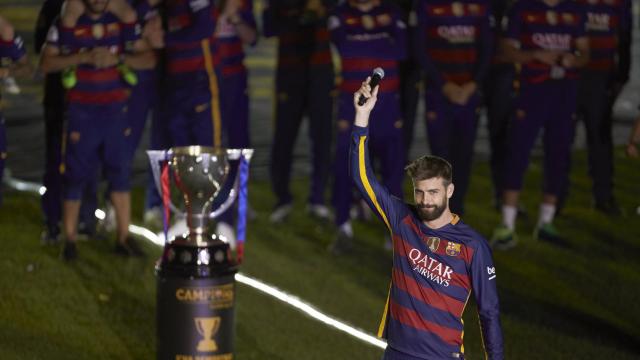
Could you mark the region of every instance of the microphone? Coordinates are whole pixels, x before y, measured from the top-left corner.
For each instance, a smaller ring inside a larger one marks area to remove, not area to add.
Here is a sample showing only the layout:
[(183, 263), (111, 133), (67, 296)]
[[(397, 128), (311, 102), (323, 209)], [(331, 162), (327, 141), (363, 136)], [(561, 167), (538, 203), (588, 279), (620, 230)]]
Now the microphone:
[[(379, 67), (377, 67), (372, 71), (372, 75), (370, 80), (369, 83), (370, 86), (372, 91), (378, 85), (380, 80), (384, 78), (385, 74), (383, 69)], [(369, 99), (367, 98), (366, 98), (362, 95), (361, 94), (358, 100), (358, 105), (361, 106)]]

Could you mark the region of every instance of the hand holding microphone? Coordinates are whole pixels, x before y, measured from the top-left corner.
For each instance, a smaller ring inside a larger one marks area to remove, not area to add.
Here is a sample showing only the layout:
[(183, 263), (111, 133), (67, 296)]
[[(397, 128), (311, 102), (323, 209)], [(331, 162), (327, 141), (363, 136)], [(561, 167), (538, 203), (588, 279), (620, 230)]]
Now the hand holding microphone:
[[(383, 69), (379, 67), (378, 67), (373, 70), (373, 71), (371, 76), (368, 81), (368, 85), (370, 86), (370, 91), (377, 87), (381, 79), (383, 79), (385, 74)], [(360, 94), (357, 105), (360, 106), (364, 105), (370, 96), (367, 97), (363, 95), (365, 94)]]
[(377, 96), (379, 88), (378, 83), (384, 76), (384, 71), (380, 68), (376, 68), (373, 72), (372, 76), (368, 77), (362, 84), (359, 90), (354, 93), (355, 121), (355, 125), (363, 127), (367, 127), (369, 122), (369, 114), (373, 109), (377, 100)]

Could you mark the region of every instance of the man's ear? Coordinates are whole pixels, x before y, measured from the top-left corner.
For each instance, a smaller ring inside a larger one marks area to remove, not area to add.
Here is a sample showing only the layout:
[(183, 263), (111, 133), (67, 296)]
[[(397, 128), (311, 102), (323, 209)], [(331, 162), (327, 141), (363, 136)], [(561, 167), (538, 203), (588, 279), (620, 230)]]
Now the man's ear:
[(448, 185), (446, 189), (447, 194), (447, 198), (450, 199), (452, 196), (454, 192), (455, 185), (452, 183)]

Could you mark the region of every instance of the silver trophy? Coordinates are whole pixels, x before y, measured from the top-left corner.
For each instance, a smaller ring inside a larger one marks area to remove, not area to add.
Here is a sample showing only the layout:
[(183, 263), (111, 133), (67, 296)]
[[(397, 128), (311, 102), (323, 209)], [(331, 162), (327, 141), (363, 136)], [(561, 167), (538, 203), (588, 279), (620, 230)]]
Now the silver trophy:
[[(170, 201), (169, 206), (172, 212), (179, 217), (186, 217), (188, 232), (176, 238), (167, 240), (176, 241), (183, 245), (200, 246), (207, 246), (214, 242), (219, 241), (219, 237), (209, 231), (214, 219), (227, 210), (234, 202), (238, 195), (238, 185), (239, 175), (232, 179), (228, 179), (230, 170), (229, 161), (238, 160), (243, 156), (248, 162), (253, 154), (253, 149), (230, 149), (196, 146), (188, 146), (184, 147), (175, 147), (168, 150), (155, 150), (147, 151), (150, 161), (155, 183), (159, 193), (162, 194), (161, 173), (161, 163), (167, 162), (176, 185), (183, 195), (185, 207), (183, 211)], [(216, 209), (212, 209), (212, 205), (219, 195), (221, 190), (228, 181), (234, 181), (228, 196)]]
[[(164, 199), (169, 198), (169, 182), (173, 181), (184, 199), (184, 212), (170, 201), (164, 202), (176, 215), (185, 217), (188, 229), (185, 233), (166, 240), (161, 257), (156, 264), (157, 286), (157, 359), (175, 359), (182, 356), (192, 358), (206, 357), (232, 359), (234, 351), (235, 311), (235, 275), (242, 260), (243, 244), (239, 242), (235, 250), (235, 257), (229, 242), (209, 230), (214, 224), (213, 219), (227, 210), (241, 194), (239, 209), (245, 208), (249, 161), (253, 153), (252, 149), (227, 149), (196, 146), (171, 148), (165, 151), (148, 151), (155, 182), (160, 194), (165, 194)], [(238, 160), (238, 174), (233, 178), (231, 162)]]

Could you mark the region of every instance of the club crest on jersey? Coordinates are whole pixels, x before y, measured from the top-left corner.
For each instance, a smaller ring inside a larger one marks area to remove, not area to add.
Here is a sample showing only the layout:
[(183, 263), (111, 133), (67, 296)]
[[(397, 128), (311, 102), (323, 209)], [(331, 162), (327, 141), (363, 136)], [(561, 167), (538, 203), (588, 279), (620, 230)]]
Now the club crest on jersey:
[(439, 247), (440, 242), (440, 238), (438, 237), (429, 237), (423, 240), (425, 241), (425, 242), (428, 247), (432, 252), (436, 253)]
[(387, 26), (391, 24), (392, 19), (391, 18), (388, 14), (381, 14), (377, 16), (376, 19), (379, 24), (383, 26)]
[(369, 15), (365, 15), (361, 17), (361, 22), (364, 28), (368, 30), (370, 30), (374, 28), (375, 26), (375, 21), (373, 17)]
[(481, 11), (481, 9), (479, 5), (477, 4), (469, 4), (468, 6), (469, 12), (473, 15), (479, 15)]
[(567, 24), (573, 24), (575, 18), (573, 14), (569, 13), (563, 13), (562, 16), (563, 22)]
[(464, 6), (462, 3), (458, 2), (453, 2), (451, 5), (451, 9), (454, 16), (459, 17), (463, 16), (464, 14)]
[(101, 24), (94, 24), (92, 27), (92, 36), (96, 39), (101, 39), (104, 37), (105, 33), (105, 29), (103, 25)]
[(556, 12), (552, 11), (547, 11), (546, 14), (546, 18), (547, 22), (551, 25), (557, 25), (558, 23), (558, 15)]
[(449, 242), (447, 245), (445, 252), (448, 256), (457, 256), (460, 254), (461, 250), (461, 244), (453, 243), (454, 242)]

